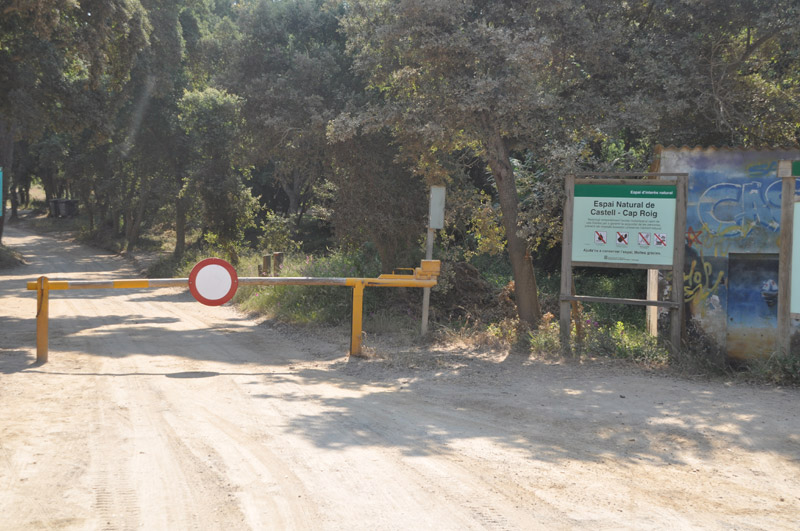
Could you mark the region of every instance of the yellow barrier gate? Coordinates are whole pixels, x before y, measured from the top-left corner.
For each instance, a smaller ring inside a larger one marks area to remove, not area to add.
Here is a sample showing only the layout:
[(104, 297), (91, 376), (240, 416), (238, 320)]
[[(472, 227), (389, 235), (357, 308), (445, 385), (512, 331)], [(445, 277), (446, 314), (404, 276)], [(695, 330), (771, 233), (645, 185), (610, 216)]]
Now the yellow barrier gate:
[[(363, 293), (365, 287), (414, 287), (423, 288), (435, 286), (440, 272), (440, 260), (423, 260), (420, 267), (413, 269), (413, 273), (381, 275), (377, 278), (326, 278), (304, 277), (238, 277), (238, 285), (263, 286), (290, 285), (348, 286), (353, 288), (353, 301), (350, 354), (356, 356), (361, 355), (361, 342), (363, 318)], [(169, 287), (189, 287), (189, 278), (94, 281), (77, 281), (49, 280), (45, 275), (27, 284), (27, 289), (37, 291), (37, 340), (37, 364), (48, 361), (49, 295), (50, 290), (160, 288)]]

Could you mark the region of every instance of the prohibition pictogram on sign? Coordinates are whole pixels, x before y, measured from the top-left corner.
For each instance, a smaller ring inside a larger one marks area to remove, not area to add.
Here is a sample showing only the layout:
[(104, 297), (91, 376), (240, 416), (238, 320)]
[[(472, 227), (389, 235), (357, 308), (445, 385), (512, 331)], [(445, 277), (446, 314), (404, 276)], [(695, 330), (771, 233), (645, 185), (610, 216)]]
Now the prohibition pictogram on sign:
[(650, 243), (651, 238), (649, 233), (645, 233), (639, 232), (638, 235), (638, 242), (640, 246), (649, 246), (651, 242)]
[(628, 244), (628, 232), (623, 232), (617, 231), (617, 244), (619, 245), (623, 245), (627, 246)]
[(654, 233), (654, 242), (655, 246), (661, 246), (666, 247), (667, 245), (667, 235), (663, 233)]
[(607, 242), (607, 235), (606, 231), (594, 231), (594, 240), (596, 244), (606, 244)]

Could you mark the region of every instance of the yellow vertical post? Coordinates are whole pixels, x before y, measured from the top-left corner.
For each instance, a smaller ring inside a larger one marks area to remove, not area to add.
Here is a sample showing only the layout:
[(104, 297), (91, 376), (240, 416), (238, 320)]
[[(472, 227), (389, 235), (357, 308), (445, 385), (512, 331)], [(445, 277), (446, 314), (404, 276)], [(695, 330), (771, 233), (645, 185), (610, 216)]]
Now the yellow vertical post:
[(362, 282), (358, 282), (353, 287), (352, 320), (351, 341), (350, 356), (361, 356), (361, 342), (363, 314), (363, 295), (365, 284)]
[(49, 279), (43, 276), (38, 278), (37, 288), (36, 342), (37, 350), (36, 359), (37, 363), (44, 363), (48, 361), (48, 337), (49, 315)]

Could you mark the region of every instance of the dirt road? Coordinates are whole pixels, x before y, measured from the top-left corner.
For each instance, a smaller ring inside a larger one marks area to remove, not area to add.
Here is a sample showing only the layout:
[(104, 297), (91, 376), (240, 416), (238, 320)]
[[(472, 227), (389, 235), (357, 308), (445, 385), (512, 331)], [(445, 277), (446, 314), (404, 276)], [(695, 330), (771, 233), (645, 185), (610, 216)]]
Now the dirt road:
[(62, 279), (111, 279), (137, 276), (126, 260), (71, 243), (6, 227), (5, 243), (23, 253), (30, 265), (0, 272), (0, 529), (364, 529), (797, 529), (800, 525), (800, 395), (797, 391), (689, 381), (599, 365), (546, 364), (511, 356), (453, 354), (423, 370), (346, 357), (347, 333), (329, 342), (284, 333), (226, 308), (205, 308), (180, 289), (52, 292), (49, 363), (35, 366), (35, 294), (24, 290), (25, 282), (43, 274)]

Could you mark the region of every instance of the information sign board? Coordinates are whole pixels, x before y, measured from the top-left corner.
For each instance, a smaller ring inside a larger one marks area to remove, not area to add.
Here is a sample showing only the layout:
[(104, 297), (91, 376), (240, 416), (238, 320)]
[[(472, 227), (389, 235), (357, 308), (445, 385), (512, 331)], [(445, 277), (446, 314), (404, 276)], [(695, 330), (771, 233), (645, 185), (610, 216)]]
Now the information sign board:
[(572, 262), (667, 266), (673, 263), (673, 249), (676, 243), (684, 244), (676, 241), (675, 224), (677, 189), (676, 185), (619, 184), (584, 184), (576, 183), (574, 189), (574, 202), (572, 236)]

